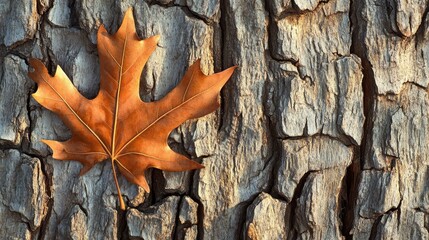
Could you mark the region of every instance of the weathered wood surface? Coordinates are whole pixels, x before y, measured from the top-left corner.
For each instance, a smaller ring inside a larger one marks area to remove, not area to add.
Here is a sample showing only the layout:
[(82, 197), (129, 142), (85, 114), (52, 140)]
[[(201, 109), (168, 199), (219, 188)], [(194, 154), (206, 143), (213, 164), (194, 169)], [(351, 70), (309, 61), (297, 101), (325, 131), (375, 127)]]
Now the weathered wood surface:
[[(0, 0), (0, 178), (0, 239), (429, 239), (429, 102), (427, 90), (429, 82), (429, 0), (328, 0), (254, 0), (111, 0), (99, 1), (77, 0)], [(96, 34), (99, 25), (104, 24), (110, 33), (116, 32), (124, 12), (133, 6), (138, 33), (143, 38), (160, 33), (161, 40), (142, 74), (141, 95), (146, 102), (160, 99), (175, 86), (191, 63), (202, 57), (203, 72), (210, 73), (235, 65), (240, 66), (222, 92), (220, 110), (203, 118), (187, 122), (171, 134), (170, 141), (174, 149), (204, 164), (206, 169), (180, 173), (149, 171), (148, 176), (152, 190), (151, 194), (119, 177), (128, 210), (120, 212), (109, 162), (100, 164), (82, 177), (77, 176), (81, 167), (78, 163), (55, 161), (41, 139), (67, 139), (71, 134), (56, 116), (40, 106), (30, 97), (36, 86), (27, 76), (29, 57), (41, 58), (53, 72), (60, 64), (82, 94), (91, 98), (97, 94), (99, 81)]]

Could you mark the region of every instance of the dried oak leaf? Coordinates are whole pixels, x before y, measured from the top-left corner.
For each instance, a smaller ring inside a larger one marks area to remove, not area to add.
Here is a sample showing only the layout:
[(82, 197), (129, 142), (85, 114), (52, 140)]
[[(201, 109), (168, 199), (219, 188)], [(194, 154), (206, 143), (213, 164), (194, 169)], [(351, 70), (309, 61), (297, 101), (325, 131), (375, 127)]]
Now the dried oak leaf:
[(203, 166), (171, 150), (167, 143), (167, 139), (171, 131), (187, 120), (203, 116), (214, 111), (219, 107), (218, 98), (220, 90), (234, 72), (234, 66), (219, 73), (207, 76), (201, 72), (199, 60), (191, 66), (179, 84), (161, 100), (153, 102), (143, 102), (139, 95), (139, 83), (142, 70), (149, 57), (156, 47), (159, 36), (155, 36), (144, 40), (139, 40), (135, 27), (131, 8), (126, 13), (120, 28), (114, 35), (109, 35), (103, 25), (99, 29), (97, 35), (101, 77), (100, 84), (100, 91), (95, 99), (87, 99), (80, 94), (59, 66), (52, 78), (41, 61), (32, 58), (29, 62), (34, 70), (29, 75), (38, 85), (38, 89), (32, 96), (42, 105), (57, 114), (72, 131), (72, 138), (63, 142), (48, 140), (43, 140), (53, 151), (53, 158), (60, 160), (75, 160), (83, 164), (80, 174), (84, 174), (96, 164), (107, 159), (111, 161), (115, 183), (118, 193), (121, 210), (125, 208), (116, 175), (115, 164), (119, 170), (129, 181), (139, 185), (149, 192), (149, 187), (145, 177), (145, 172), (149, 167), (169, 171), (180, 171), (203, 168)]

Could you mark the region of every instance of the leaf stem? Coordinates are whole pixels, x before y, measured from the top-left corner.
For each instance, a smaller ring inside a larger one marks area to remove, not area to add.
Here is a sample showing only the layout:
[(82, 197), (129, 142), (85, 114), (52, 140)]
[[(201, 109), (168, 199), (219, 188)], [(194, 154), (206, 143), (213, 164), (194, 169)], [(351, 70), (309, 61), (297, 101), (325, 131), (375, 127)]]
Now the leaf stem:
[(113, 174), (118, 195), (120, 205), (120, 209), (122, 210), (126, 210), (125, 205), (121, 192), (118, 181), (116, 171), (115, 166), (114, 164), (116, 160), (114, 159), (113, 158), (111, 163), (112, 165)]

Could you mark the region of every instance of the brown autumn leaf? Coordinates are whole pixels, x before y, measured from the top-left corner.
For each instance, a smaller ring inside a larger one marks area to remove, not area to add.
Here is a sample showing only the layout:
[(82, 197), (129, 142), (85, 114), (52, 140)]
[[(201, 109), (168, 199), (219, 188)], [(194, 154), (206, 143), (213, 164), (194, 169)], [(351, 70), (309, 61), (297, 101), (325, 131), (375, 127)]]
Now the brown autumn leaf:
[(132, 10), (128, 9), (120, 28), (114, 35), (109, 35), (104, 27), (100, 26), (97, 35), (101, 77), (100, 82), (100, 91), (95, 99), (87, 99), (80, 94), (60, 67), (56, 71), (55, 76), (50, 76), (46, 68), (41, 61), (33, 58), (29, 61), (34, 70), (28, 74), (38, 85), (38, 90), (32, 95), (40, 104), (59, 115), (64, 122), (72, 131), (72, 138), (63, 142), (49, 140), (43, 140), (53, 151), (53, 158), (60, 160), (75, 160), (83, 164), (80, 175), (88, 171), (96, 164), (107, 159), (111, 161), (115, 183), (118, 193), (121, 210), (125, 208), (116, 175), (116, 167), (129, 181), (139, 185), (149, 192), (149, 187), (145, 177), (145, 172), (149, 167), (169, 171), (180, 171), (203, 168), (203, 166), (171, 150), (167, 143), (167, 139), (171, 131), (187, 120), (203, 116), (214, 111), (219, 107), (218, 96), (221, 89), (233, 73), (235, 66), (219, 73), (207, 76), (201, 72), (199, 60), (191, 66), (179, 84), (161, 100), (154, 102), (143, 102), (139, 95), (139, 83), (142, 70), (149, 57), (156, 47), (159, 36), (155, 36), (141, 41), (136, 33)]

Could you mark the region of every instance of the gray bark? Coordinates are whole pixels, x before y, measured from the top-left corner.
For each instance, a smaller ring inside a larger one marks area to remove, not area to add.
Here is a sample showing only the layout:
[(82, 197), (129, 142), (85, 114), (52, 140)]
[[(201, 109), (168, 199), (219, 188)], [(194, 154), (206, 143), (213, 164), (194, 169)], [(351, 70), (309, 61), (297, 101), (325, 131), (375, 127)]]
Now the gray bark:
[[(429, 101), (427, 92), (429, 81), (429, 1), (425, 0), (306, 0), (121, 0), (90, 1), (86, 0), (0, 0), (0, 177), (0, 239), (429, 239)], [(102, 23), (111, 34), (118, 29), (124, 13), (129, 7), (133, 8), (138, 33), (141, 38), (159, 34), (161, 38), (142, 75), (141, 96), (146, 101), (159, 100), (176, 85), (190, 64), (201, 57), (204, 73), (217, 72), (233, 65), (240, 66), (222, 91), (220, 110), (202, 118), (186, 122), (171, 134), (169, 142), (174, 149), (205, 165), (203, 170), (174, 173), (151, 170), (147, 175), (152, 190), (151, 194), (119, 177), (128, 210), (120, 212), (110, 164), (101, 163), (79, 178), (80, 163), (52, 160), (50, 149), (40, 139), (67, 140), (71, 133), (56, 116), (40, 106), (31, 96), (37, 86), (27, 77), (29, 57), (40, 58), (53, 73), (59, 64), (82, 94), (89, 98), (95, 97), (99, 87), (99, 66), (96, 44), (96, 31)]]

